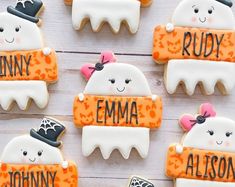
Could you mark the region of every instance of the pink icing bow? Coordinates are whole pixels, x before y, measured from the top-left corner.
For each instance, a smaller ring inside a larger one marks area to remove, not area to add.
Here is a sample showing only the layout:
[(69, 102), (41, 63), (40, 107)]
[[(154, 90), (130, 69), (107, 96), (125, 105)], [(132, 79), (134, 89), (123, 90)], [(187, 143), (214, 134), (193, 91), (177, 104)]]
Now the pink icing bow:
[(200, 107), (199, 115), (196, 117), (195, 117), (192, 115), (187, 114), (182, 116), (179, 121), (180, 124), (182, 128), (186, 131), (190, 131), (193, 127), (194, 125), (199, 124), (203, 124), (206, 120), (206, 118), (213, 117), (217, 116), (216, 115), (216, 111), (215, 113), (213, 106), (209, 103), (204, 103), (206, 104), (202, 104)]
[(87, 80), (89, 80), (92, 75), (95, 71), (99, 71), (103, 70), (105, 64), (111, 63), (115, 63), (116, 62), (116, 58), (113, 52), (109, 51), (105, 51), (107, 52), (102, 52), (100, 58), (100, 62), (99, 62), (95, 64), (86, 64), (82, 66), (81, 71), (81, 72), (86, 79)]

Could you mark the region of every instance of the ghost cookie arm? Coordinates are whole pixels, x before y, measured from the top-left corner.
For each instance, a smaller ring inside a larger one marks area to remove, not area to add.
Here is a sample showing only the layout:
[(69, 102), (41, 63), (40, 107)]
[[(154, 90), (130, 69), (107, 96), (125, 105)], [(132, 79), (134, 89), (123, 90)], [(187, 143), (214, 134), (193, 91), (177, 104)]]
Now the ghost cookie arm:
[(181, 144), (177, 144), (176, 143), (175, 148), (177, 154), (182, 154), (184, 149), (182, 145)]
[(52, 51), (51, 48), (47, 47), (45, 47), (44, 49), (43, 47), (43, 52), (44, 56), (49, 56), (50, 55)]
[(61, 165), (63, 169), (67, 169), (69, 165), (69, 162), (67, 161), (63, 161)]
[(152, 101), (156, 101), (158, 97), (157, 95), (152, 95)]
[(174, 25), (172, 23), (168, 23), (167, 25), (166, 23), (166, 31), (169, 32), (169, 33), (174, 31)]
[(79, 93), (78, 95), (79, 101), (84, 101), (85, 96), (84, 95), (83, 93)]

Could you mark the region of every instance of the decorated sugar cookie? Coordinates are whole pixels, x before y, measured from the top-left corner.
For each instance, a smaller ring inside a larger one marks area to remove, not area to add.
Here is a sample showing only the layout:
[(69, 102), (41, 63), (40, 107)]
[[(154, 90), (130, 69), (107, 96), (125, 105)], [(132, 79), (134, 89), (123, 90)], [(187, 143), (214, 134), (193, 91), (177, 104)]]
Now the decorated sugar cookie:
[(28, 187), (40, 187), (44, 186), (51, 187), (55, 186), (72, 187), (77, 187), (77, 177), (78, 179), (77, 168), (74, 162), (66, 161), (63, 158), (61, 151), (59, 150), (61, 143), (58, 139), (63, 133), (65, 131), (65, 127), (58, 121), (54, 119), (50, 118), (44, 118), (42, 121), (38, 130), (31, 129), (30, 135), (24, 135), (17, 137), (13, 139), (8, 143), (3, 151), (1, 158), (0, 173), (0, 186), (9, 187), (19, 187), (23, 186)]
[(55, 51), (50, 48), (44, 46), (43, 39), (38, 25), (41, 21), (37, 16), (43, 8), (43, 3), (39, 0), (18, 0), (15, 7), (10, 6), (7, 8), (7, 12), (0, 13), (0, 91), (0, 105), (5, 110), (9, 110), (15, 100), (21, 110), (26, 110), (29, 105), (29, 100), (33, 100), (39, 108), (45, 108), (47, 105), (49, 97), (47, 88), (47, 84), (57, 81), (58, 76), (57, 63)]
[(137, 176), (132, 176), (130, 179), (127, 187), (154, 187), (154, 185), (149, 181), (141, 177)]
[(98, 147), (99, 147), (104, 158), (107, 160), (114, 149), (118, 149), (124, 158), (128, 159), (132, 148), (135, 148), (143, 158), (147, 157), (149, 148), (149, 133), (151, 129), (160, 127), (162, 116), (162, 102), (160, 97), (152, 94), (146, 79), (142, 72), (134, 66), (127, 64), (117, 63), (114, 54), (111, 52), (103, 52), (99, 63), (95, 64), (87, 64), (82, 67), (81, 72), (88, 81), (84, 91), (75, 98), (74, 105), (74, 122), (77, 127), (83, 127), (82, 147), (83, 155), (88, 156)]
[(86, 24), (90, 20), (91, 25), (93, 32), (98, 32), (101, 28), (104, 23), (108, 23), (114, 33), (118, 33), (120, 29), (122, 23), (125, 23), (132, 34), (136, 33), (138, 31), (140, 16), (140, 8), (141, 6), (145, 7), (151, 4), (152, 0), (64, 0), (67, 5), (72, 5), (72, 20), (74, 29), (81, 30)]
[(235, 49), (235, 19), (231, 8), (232, 4), (231, 0), (182, 0), (176, 8), (173, 14), (171, 22), (164, 26), (160, 26), (156, 27), (154, 35), (154, 40), (153, 57), (156, 62), (162, 64), (166, 64), (165, 75), (165, 83), (167, 91), (171, 94), (175, 93), (177, 87), (181, 84), (185, 86), (185, 90), (188, 95), (194, 95), (195, 87), (198, 85), (202, 86), (203, 92), (207, 95), (213, 94), (216, 86), (224, 94), (229, 94), (235, 86), (235, 81), (234, 77), (235, 71)]
[(206, 103), (201, 105), (199, 114), (195, 116), (186, 114), (181, 117), (179, 121), (181, 126), (186, 133), (181, 143), (170, 146), (168, 152), (166, 170), (166, 175), (175, 180), (176, 187), (189, 187), (187, 186), (198, 187), (203, 186), (210, 187), (208, 186), (225, 187), (234, 186), (235, 179), (234, 174), (235, 168), (235, 148), (234, 144), (235, 140), (235, 123), (233, 120), (222, 117), (218, 117), (211, 104)]

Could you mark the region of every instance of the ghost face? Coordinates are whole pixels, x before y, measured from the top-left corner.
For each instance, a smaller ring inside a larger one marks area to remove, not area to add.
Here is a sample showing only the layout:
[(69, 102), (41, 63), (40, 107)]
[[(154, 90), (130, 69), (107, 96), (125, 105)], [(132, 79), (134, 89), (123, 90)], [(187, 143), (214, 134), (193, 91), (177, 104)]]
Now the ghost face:
[(51, 146), (32, 137), (28, 135), (17, 137), (10, 141), (9, 143), (5, 148), (2, 155), (1, 162), (5, 163), (16, 164), (34, 164), (32, 165), (41, 164), (60, 164), (63, 162), (63, 158), (59, 149)]
[(234, 29), (235, 19), (232, 11), (231, 8), (215, 0), (182, 0), (181, 2), (176, 9), (173, 15), (172, 19), (172, 23), (176, 26), (197, 27), (201, 28), (220, 29)]
[(220, 151), (231, 152), (235, 152), (235, 122), (226, 118), (222, 118), (217, 117), (213, 118), (208, 118), (205, 123), (195, 125), (191, 130), (185, 137), (183, 141), (183, 146), (201, 149), (210, 150)]
[(39, 49), (43, 47), (42, 37), (41, 36), (40, 31), (37, 25), (31, 22), (18, 17), (5, 12), (4, 13), (0, 13), (0, 51), (7, 51), (32, 50)]
[(110, 64), (104, 65), (104, 69), (100, 71), (95, 71), (88, 82), (84, 92), (85, 94), (102, 95), (108, 95), (129, 96), (150, 96), (151, 92), (149, 86), (145, 77), (142, 72), (135, 67), (131, 65), (127, 64), (123, 64), (119, 63), (120, 64), (112, 63), (114, 64)]

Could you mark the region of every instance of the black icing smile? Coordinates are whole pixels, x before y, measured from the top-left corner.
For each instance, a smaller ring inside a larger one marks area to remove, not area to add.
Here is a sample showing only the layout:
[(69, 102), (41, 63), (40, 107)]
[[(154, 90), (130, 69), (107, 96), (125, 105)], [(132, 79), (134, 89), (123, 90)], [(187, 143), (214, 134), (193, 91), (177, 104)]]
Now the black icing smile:
[(36, 159), (35, 157), (32, 161), (29, 157), (29, 161), (34, 162), (36, 161)]
[(199, 20), (201, 23), (205, 23), (207, 20), (207, 18), (205, 16), (203, 21), (200, 17)]
[(124, 92), (126, 88), (125, 87), (122, 89), (116, 88), (118, 92)]
[(222, 145), (223, 143), (223, 141), (220, 142), (216, 141), (217, 145)]
[(12, 41), (8, 41), (7, 39), (4, 40), (8, 43), (13, 43), (15, 40), (13, 37)]

